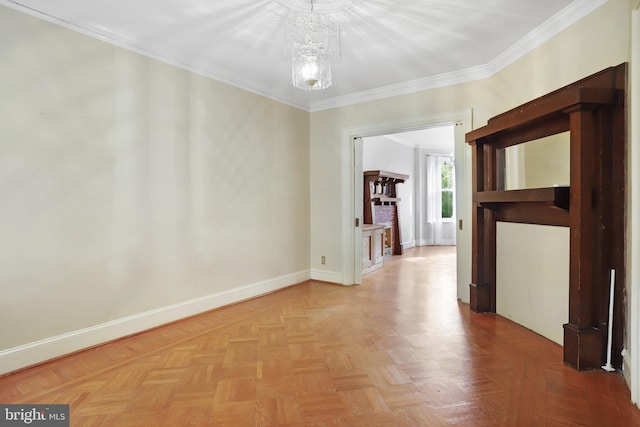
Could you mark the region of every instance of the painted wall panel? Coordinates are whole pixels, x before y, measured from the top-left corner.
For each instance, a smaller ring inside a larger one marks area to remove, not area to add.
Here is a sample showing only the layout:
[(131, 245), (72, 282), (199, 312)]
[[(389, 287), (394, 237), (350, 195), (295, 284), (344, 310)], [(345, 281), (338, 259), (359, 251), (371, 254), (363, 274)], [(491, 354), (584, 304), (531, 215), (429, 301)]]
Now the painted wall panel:
[(130, 52), (0, 6), (0, 39), (11, 41), (0, 45), (0, 234), (4, 243), (0, 247), (0, 351), (204, 296), (219, 293), (309, 270), (309, 113), (249, 93)]

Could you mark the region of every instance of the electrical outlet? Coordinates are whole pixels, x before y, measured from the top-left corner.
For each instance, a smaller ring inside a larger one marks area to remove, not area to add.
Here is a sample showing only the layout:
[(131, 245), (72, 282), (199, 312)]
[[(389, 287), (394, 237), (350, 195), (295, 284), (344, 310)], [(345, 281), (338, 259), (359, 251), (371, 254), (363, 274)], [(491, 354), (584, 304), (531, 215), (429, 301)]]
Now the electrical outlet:
[(321, 258), (321, 264), (325, 265), (326, 263), (326, 258), (327, 257), (323, 256)]

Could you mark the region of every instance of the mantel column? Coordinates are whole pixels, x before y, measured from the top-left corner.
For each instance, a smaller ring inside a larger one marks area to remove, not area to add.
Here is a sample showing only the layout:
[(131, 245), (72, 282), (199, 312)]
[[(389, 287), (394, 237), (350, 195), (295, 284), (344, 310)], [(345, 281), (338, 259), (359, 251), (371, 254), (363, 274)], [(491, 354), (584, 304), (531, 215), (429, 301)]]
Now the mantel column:
[[(496, 292), (495, 288), (496, 268), (496, 224), (493, 212), (480, 206), (474, 197), (472, 204), (472, 282), (470, 286), (470, 308), (476, 312), (495, 312)], [(490, 144), (483, 144), (476, 141), (472, 145), (472, 187), (473, 193), (495, 189), (495, 171), (496, 149)]]
[(596, 255), (597, 237), (596, 205), (598, 201), (594, 198), (596, 193), (599, 167), (599, 142), (600, 134), (597, 124), (597, 115), (593, 108), (584, 105), (566, 112), (570, 115), (570, 270), (569, 297), (569, 322), (564, 325), (564, 362), (578, 369), (587, 369), (600, 367), (602, 363), (603, 335), (598, 328), (597, 315), (594, 311), (596, 306), (598, 271)]

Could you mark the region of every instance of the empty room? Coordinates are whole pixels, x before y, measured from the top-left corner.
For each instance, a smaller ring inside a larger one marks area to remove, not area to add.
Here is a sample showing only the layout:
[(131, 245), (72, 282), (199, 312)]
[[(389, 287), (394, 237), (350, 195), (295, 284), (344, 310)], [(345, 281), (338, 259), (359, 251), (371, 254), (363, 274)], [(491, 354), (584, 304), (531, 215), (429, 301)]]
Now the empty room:
[[(0, 425), (143, 426), (587, 426), (640, 425), (640, 72), (640, 0), (518, 0), (478, 1), (304, 0), (150, 1), (0, 0)], [(446, 133), (446, 148), (429, 139), (434, 131)]]

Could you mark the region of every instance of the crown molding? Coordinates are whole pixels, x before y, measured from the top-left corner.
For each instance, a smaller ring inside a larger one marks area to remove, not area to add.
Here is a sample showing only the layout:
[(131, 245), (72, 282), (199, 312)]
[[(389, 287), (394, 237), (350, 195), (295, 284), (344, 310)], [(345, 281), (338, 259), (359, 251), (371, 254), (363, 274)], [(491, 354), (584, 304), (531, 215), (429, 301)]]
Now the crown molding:
[(319, 111), (397, 96), (406, 94), (488, 78), (525, 55), (609, 1), (610, 0), (577, 0), (550, 18), (523, 38), (503, 52), (487, 64), (452, 72), (387, 86), (319, 101), (312, 102), (310, 108), (311, 112)]
[(274, 94), (260, 91), (245, 86), (234, 81), (229, 77), (224, 77), (225, 73), (218, 69), (212, 64), (200, 58), (193, 59), (163, 45), (155, 43), (151, 44), (143, 43), (130, 33), (85, 20), (72, 14), (65, 18), (51, 15), (24, 5), (15, 0), (0, 0), (0, 4), (10, 8), (48, 22), (85, 35), (138, 54), (214, 80), (301, 110), (309, 112), (309, 106), (304, 104), (298, 104), (290, 100), (281, 98)]
[(453, 72), (446, 73), (391, 85), (331, 98), (324, 100), (311, 102), (310, 111), (313, 112), (356, 104), (371, 101), (442, 87), (483, 79), (489, 77), (494, 73), (485, 65), (481, 66), (473, 67)]
[(492, 70), (494, 74), (513, 63), (558, 34), (608, 2), (610, 0), (579, 0), (574, 2), (550, 18), (513, 45), (504, 51), (486, 65)]
[(150, 45), (137, 40), (132, 34), (117, 30), (92, 22), (86, 22), (79, 17), (75, 18), (71, 15), (65, 18), (50, 15), (26, 6), (15, 0), (0, 0), (0, 4), (49, 22), (86, 35), (139, 54), (235, 87), (260, 96), (309, 112), (314, 112), (388, 98), (401, 95), (483, 79), (490, 77), (609, 1), (610, 0), (577, 0), (550, 18), (537, 28), (486, 64), (414, 80), (312, 102), (308, 105), (296, 103), (272, 93), (263, 92), (245, 86), (235, 81), (213, 65), (203, 60), (193, 60), (165, 46), (156, 44)]

